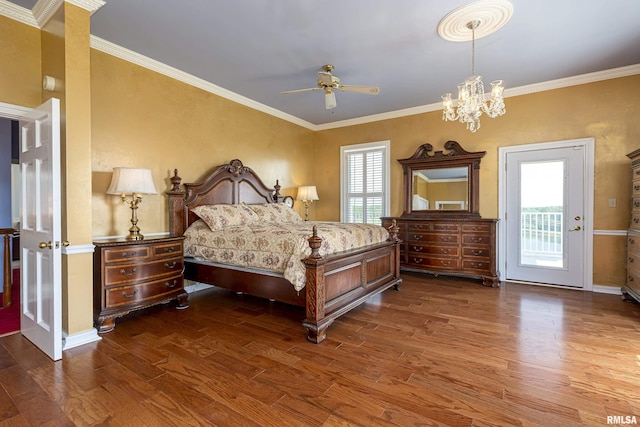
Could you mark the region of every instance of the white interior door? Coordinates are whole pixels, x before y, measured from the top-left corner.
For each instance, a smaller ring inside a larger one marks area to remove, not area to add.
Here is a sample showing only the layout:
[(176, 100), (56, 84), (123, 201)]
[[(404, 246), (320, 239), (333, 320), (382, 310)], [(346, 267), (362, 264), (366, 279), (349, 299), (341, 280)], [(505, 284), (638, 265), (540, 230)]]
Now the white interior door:
[(60, 125), (59, 100), (54, 98), (33, 110), (20, 120), (21, 217), (21, 333), (55, 361), (62, 357), (61, 255), (60, 164)]
[(522, 150), (505, 153), (504, 204), (506, 208), (503, 224), (505, 248), (504, 280), (522, 281), (584, 289), (591, 283), (587, 274), (590, 254), (592, 221), (587, 190), (587, 155), (588, 147), (583, 144), (568, 144), (551, 145), (541, 149)]

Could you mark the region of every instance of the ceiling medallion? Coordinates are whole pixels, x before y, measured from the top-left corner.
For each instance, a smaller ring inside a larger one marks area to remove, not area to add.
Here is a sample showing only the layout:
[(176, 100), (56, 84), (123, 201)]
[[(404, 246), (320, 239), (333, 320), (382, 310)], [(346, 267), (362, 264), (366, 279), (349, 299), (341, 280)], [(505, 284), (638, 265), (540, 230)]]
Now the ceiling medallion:
[(504, 90), (502, 79), (491, 82), (491, 97), (488, 104), (485, 98), (484, 85), (482, 77), (475, 74), (475, 39), (493, 33), (503, 26), (511, 17), (513, 10), (511, 3), (505, 0), (484, 0), (456, 9), (443, 18), (438, 27), (438, 33), (444, 39), (454, 41), (472, 41), (472, 75), (458, 85), (458, 92), (457, 109), (454, 109), (454, 102), (450, 93), (443, 94), (443, 111), (442, 120), (447, 121), (460, 121), (472, 132), (476, 132), (480, 127), (480, 118), (484, 112), (491, 118), (496, 118), (506, 113), (503, 95)]

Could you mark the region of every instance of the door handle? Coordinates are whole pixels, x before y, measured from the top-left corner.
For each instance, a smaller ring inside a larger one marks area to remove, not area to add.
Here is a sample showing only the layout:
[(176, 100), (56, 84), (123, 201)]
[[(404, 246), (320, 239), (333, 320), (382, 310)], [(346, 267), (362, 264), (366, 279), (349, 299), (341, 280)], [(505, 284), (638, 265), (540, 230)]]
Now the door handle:
[(568, 230), (571, 231), (580, 231), (581, 229), (581, 227), (580, 226), (576, 226)]
[(51, 241), (47, 242), (49, 243), (44, 242), (40, 242), (38, 246), (38, 247), (42, 249), (47, 248), (52, 249), (53, 246)]

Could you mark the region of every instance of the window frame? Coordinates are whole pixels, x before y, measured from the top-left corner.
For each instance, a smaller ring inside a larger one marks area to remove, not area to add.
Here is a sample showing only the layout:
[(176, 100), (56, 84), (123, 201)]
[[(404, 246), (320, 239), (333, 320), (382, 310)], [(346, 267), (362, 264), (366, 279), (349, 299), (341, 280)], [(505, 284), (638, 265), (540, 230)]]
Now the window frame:
[[(348, 181), (349, 175), (347, 170), (348, 164), (347, 157), (352, 154), (357, 153), (363, 153), (375, 151), (381, 151), (383, 156), (382, 163), (383, 196), (382, 217), (388, 216), (390, 211), (390, 140), (383, 140), (374, 142), (362, 143), (343, 146), (340, 147), (340, 218), (341, 222), (348, 222), (346, 208), (348, 205)], [(366, 218), (365, 214), (362, 218)]]

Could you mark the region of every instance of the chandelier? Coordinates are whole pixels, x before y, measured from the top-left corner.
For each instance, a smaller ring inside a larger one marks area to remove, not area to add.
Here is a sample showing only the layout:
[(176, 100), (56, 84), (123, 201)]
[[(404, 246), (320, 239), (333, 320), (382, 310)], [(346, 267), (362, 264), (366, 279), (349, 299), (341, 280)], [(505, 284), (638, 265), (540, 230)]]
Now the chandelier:
[(481, 127), (480, 118), (483, 112), (491, 118), (495, 118), (504, 115), (506, 110), (503, 98), (504, 87), (502, 86), (503, 80), (498, 80), (491, 82), (491, 97), (488, 103), (485, 97), (484, 84), (481, 76), (475, 75), (475, 31), (481, 23), (477, 19), (467, 23), (466, 27), (472, 31), (472, 75), (458, 85), (458, 105), (456, 110), (450, 92), (442, 96), (443, 104), (443, 115), (442, 117), (444, 121), (453, 121), (457, 120), (466, 124), (466, 128), (475, 133)]

